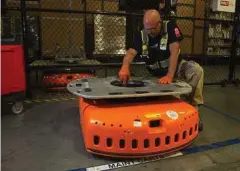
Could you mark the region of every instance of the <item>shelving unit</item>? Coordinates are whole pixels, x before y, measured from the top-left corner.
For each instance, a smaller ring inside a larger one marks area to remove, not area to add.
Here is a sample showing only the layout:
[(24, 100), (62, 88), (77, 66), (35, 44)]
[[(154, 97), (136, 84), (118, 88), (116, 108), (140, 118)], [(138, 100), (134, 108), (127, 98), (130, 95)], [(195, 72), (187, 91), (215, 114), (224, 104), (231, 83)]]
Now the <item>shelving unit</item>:
[(206, 5), (207, 5), (206, 12), (206, 18), (208, 19), (206, 22), (207, 34), (205, 34), (205, 49), (206, 55), (212, 57), (216, 56), (225, 57), (230, 57), (231, 50), (232, 44), (232, 33), (234, 22), (234, 13), (224, 12), (216, 12), (212, 11), (211, 5), (211, 1), (208, 1)]
[(235, 19), (237, 20), (236, 39), (236, 58), (234, 62), (234, 79), (233, 77), (234, 81), (234, 84), (238, 86), (240, 83), (240, 3), (238, 0), (237, 2), (236, 13), (237, 11), (236, 17)]

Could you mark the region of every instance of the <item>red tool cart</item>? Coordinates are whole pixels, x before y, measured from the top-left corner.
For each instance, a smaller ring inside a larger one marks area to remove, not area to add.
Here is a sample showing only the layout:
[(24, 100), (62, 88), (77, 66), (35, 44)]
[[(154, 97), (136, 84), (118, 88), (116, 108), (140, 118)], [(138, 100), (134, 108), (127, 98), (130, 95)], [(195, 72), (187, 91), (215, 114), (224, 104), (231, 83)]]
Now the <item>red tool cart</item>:
[(18, 114), (22, 113), (24, 107), (22, 102), (25, 97), (26, 89), (25, 67), (24, 58), (23, 46), (21, 45), (1, 45), (1, 90), (2, 104), (2, 108), (11, 105), (12, 111), (14, 114)]

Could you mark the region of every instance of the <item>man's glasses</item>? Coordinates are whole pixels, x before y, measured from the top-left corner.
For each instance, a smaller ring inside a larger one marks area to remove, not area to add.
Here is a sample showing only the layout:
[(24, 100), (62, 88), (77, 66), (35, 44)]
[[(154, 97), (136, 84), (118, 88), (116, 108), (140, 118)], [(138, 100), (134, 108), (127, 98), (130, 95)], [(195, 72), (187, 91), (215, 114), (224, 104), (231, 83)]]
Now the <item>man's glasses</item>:
[(161, 24), (161, 21), (158, 21), (155, 26), (154, 26), (150, 28), (144, 29), (147, 31), (156, 30), (159, 24)]

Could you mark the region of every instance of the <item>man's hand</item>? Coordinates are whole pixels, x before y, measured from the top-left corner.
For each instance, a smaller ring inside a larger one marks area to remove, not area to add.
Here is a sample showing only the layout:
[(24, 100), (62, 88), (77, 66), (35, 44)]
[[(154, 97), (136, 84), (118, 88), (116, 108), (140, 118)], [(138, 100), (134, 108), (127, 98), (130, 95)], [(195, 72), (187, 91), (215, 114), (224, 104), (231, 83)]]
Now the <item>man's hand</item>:
[(119, 73), (119, 78), (121, 82), (122, 80), (124, 86), (125, 85), (126, 85), (129, 79), (130, 79), (130, 75), (129, 66), (125, 66), (123, 65), (120, 70)]
[(137, 53), (138, 52), (134, 49), (130, 48), (131, 49), (128, 49), (127, 53), (124, 58), (123, 61), (123, 63), (118, 75), (119, 75), (119, 78), (123, 83), (125, 86), (130, 78), (130, 73), (129, 69), (130, 65), (132, 62)]
[(168, 84), (172, 83), (173, 79), (173, 77), (169, 75), (167, 75), (163, 77), (158, 80), (159, 83), (162, 84)]

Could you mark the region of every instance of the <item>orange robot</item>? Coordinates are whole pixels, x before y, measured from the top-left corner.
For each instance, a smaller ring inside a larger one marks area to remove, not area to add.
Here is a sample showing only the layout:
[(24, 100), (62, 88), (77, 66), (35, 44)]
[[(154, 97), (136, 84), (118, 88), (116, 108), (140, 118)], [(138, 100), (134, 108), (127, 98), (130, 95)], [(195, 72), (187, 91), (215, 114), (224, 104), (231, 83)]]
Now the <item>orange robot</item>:
[(77, 79), (84, 78), (94, 77), (95, 75), (92, 73), (61, 73), (57, 74), (45, 74), (43, 77), (42, 81), (43, 85), (44, 85), (50, 90), (60, 90), (65, 89), (67, 84), (72, 81)]
[(190, 93), (192, 89), (189, 85), (183, 82), (176, 82), (169, 85), (160, 85), (157, 80), (133, 81), (129, 83), (125, 88), (121, 83), (111, 78), (90, 78), (72, 81), (67, 85), (68, 90), (79, 97), (79, 102), (80, 122), (86, 150), (91, 153), (107, 156), (122, 158), (134, 158), (147, 157), (159, 155), (165, 155), (179, 150), (188, 146), (194, 141), (198, 134), (198, 130), (199, 116), (197, 110), (192, 106), (186, 102), (175, 96)]

